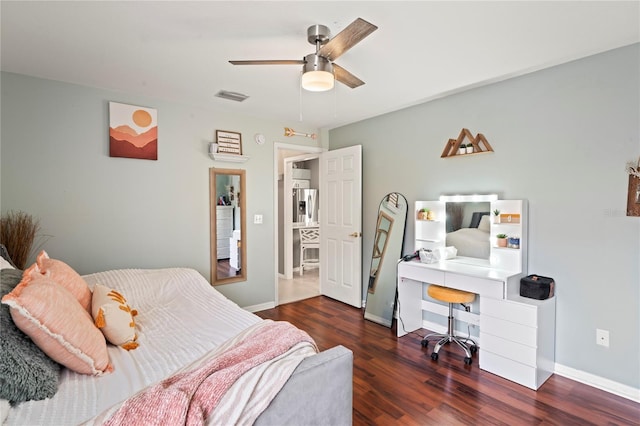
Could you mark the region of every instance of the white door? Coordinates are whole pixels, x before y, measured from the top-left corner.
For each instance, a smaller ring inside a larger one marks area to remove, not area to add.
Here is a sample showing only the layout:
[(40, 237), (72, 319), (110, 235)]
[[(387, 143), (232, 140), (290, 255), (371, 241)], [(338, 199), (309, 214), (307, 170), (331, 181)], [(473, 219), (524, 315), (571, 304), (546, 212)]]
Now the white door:
[(359, 308), (362, 306), (362, 251), (361, 236), (362, 160), (362, 152), (361, 145), (324, 152), (320, 158), (320, 227), (321, 231), (320, 242), (320, 292), (324, 295)]

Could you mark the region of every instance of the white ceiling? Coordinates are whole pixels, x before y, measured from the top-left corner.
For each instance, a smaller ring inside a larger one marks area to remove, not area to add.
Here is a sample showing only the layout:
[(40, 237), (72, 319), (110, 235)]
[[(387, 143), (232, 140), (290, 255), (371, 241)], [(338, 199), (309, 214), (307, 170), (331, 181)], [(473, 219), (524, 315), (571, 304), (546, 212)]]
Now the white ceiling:
[[(356, 1), (350, 2), (302, 1), (271, 2), (219, 1), (40, 2), (3, 0), (1, 4), (1, 70), (174, 101), (214, 109), (223, 109), (279, 121), (300, 131), (335, 127), (427, 101), (457, 91), (533, 71), (640, 41), (640, 2), (533, 1), (490, 2), (484, 1)], [(354, 90), (338, 83), (334, 91), (322, 93), (301, 92), (299, 88), (301, 66), (232, 66), (228, 59), (299, 59), (315, 50), (306, 40), (306, 28), (317, 23), (328, 26), (334, 35), (359, 16), (380, 28), (335, 61), (367, 83)], [(213, 97), (220, 89), (248, 94), (248, 100), (238, 103)]]

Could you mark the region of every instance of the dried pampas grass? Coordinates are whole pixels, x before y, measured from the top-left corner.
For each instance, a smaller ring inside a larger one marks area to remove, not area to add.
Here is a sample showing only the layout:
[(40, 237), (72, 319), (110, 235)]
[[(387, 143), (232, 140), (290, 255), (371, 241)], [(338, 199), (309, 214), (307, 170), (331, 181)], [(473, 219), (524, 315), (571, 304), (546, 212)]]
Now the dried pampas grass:
[(40, 230), (40, 225), (39, 220), (24, 212), (20, 211), (9, 211), (2, 215), (0, 222), (0, 243), (5, 246), (14, 264), (20, 269), (24, 269), (30, 256), (38, 248), (33, 246)]

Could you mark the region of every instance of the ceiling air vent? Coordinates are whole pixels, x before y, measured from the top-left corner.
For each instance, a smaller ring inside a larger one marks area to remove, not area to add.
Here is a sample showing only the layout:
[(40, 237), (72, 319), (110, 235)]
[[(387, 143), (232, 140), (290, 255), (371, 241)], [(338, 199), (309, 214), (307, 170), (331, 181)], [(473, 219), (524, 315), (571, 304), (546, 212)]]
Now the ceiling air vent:
[(241, 93), (228, 91), (224, 90), (220, 90), (219, 92), (215, 94), (216, 97), (220, 97), (221, 98), (238, 102), (241, 102), (247, 99), (249, 96), (245, 95)]

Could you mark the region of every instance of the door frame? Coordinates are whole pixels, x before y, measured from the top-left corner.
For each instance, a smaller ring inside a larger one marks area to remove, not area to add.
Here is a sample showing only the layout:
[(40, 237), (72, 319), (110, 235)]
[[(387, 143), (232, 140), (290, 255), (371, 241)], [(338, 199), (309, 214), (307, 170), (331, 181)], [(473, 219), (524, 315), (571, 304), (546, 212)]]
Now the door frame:
[(279, 218), (278, 186), (279, 174), (279, 151), (283, 150), (300, 151), (300, 155), (311, 154), (320, 154), (328, 150), (326, 148), (318, 147), (314, 147), (276, 142), (274, 145), (274, 162), (273, 166), (274, 174), (274, 222), (274, 275), (274, 305), (278, 307), (279, 303), (278, 285), (279, 277), (279, 231), (280, 227), (285, 225), (283, 222), (281, 225)]
[[(285, 209), (284, 214), (284, 236), (283, 240), (284, 270), (284, 279), (293, 279), (293, 271), (294, 267), (293, 262), (293, 246), (294, 236), (293, 227), (294, 219), (292, 209)], [(307, 153), (284, 158), (284, 188), (293, 188), (292, 163), (297, 162), (314, 160), (318, 160), (318, 174), (320, 166), (320, 160), (323, 153)], [(284, 196), (284, 205), (292, 205), (293, 201), (293, 196), (291, 191), (285, 191)], [(318, 176), (318, 183), (321, 177)]]

